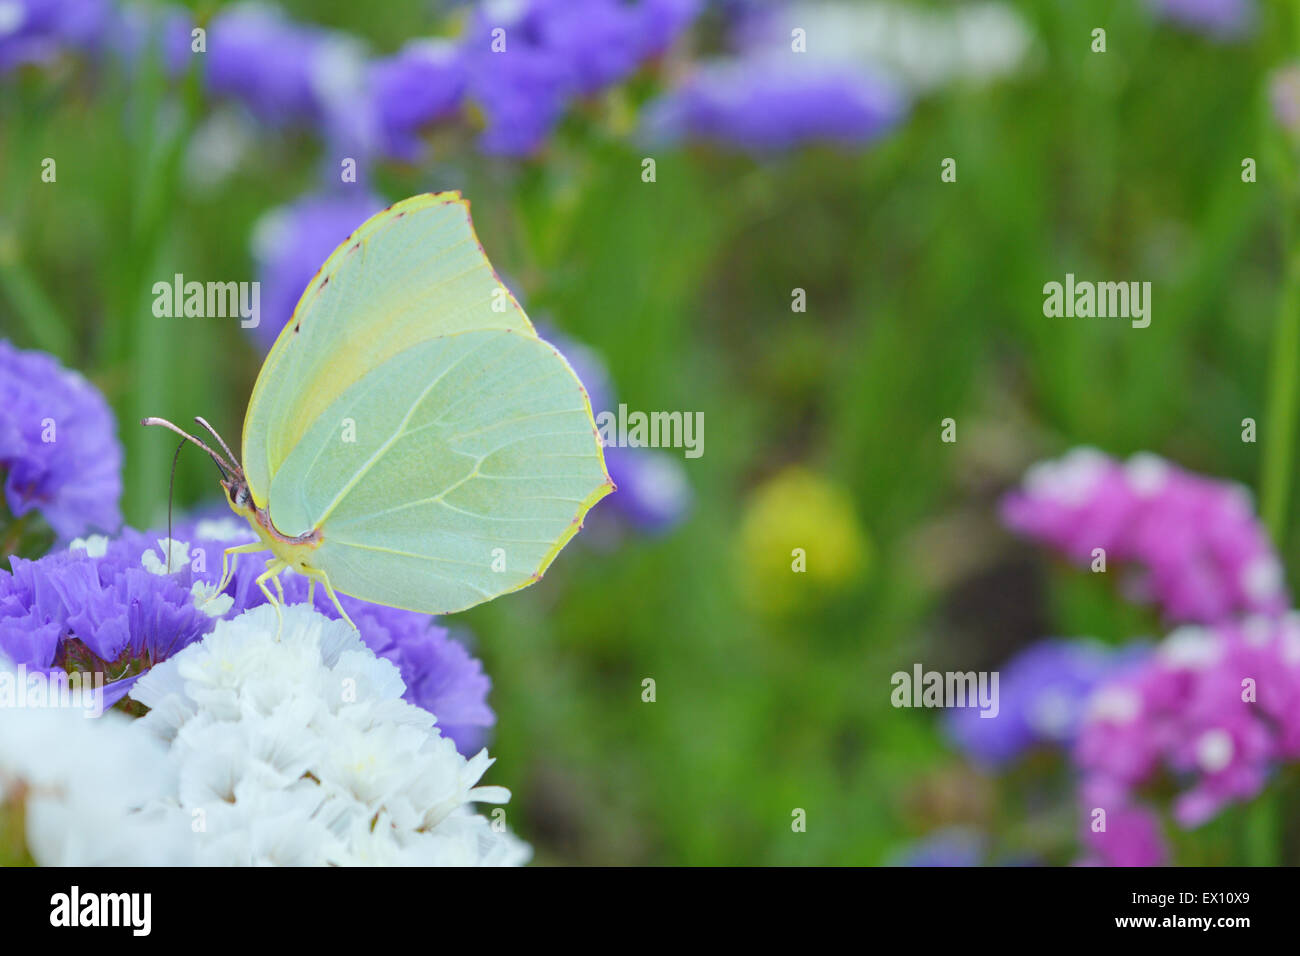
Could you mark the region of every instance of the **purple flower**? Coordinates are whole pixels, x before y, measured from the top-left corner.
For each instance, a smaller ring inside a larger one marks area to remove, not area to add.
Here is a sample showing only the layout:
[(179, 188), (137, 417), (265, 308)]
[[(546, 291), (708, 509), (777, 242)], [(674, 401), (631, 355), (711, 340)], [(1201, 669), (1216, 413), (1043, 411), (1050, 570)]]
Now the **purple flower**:
[(133, 64), (140, 60), (152, 44), (159, 52), (163, 71), (171, 78), (184, 74), (201, 54), (195, 54), (192, 49), (193, 13), (175, 6), (149, 7), (132, 4), (118, 7), (108, 29), (106, 44), (119, 58)]
[[(527, 9), (516, 21), (497, 22), (481, 7), (462, 40), (469, 71), (469, 98), (482, 109), (486, 124), (479, 146), (490, 155), (527, 156), (539, 150), (562, 115), (571, 86), (571, 67), (552, 51), (541, 44), (536, 32), (527, 27)], [(501, 35), (493, 36), (496, 30), (504, 30), (505, 50), (500, 50)], [(494, 42), (498, 44), (498, 52), (493, 50)]]
[(200, 609), (191, 590), (194, 578), (187, 565), (168, 576), (147, 571), (140, 559), (147, 550), (161, 555), (152, 537), (129, 529), (117, 540), (93, 539), (85, 546), (57, 551), (37, 561), (11, 558), (12, 572), (0, 572), (0, 654), (33, 670), (48, 672), (57, 669), (105, 674), (105, 706), (111, 706), (126, 694), (139, 675), (212, 630), (214, 619)]
[[(607, 468), (617, 490), (609, 498), (609, 509), (635, 528), (650, 533), (663, 532), (677, 524), (689, 512), (692, 496), (681, 462), (668, 453), (644, 448), (607, 445), (604, 450)], [(594, 350), (569, 338), (546, 323), (538, 323), (539, 335), (556, 346), (567, 359), (586, 389), (595, 415), (617, 409), (611, 380), (604, 362)], [(607, 509), (602, 508), (595, 510), (593, 520), (599, 521)]]
[(1022, 487), (1003, 500), (1002, 513), (1007, 526), (1062, 550), (1070, 559), (1086, 566), (1096, 560), (1095, 549), (1104, 549), (1106, 562), (1131, 562), (1139, 573), (1133, 584), (1138, 597), (1156, 602), (1172, 622), (1215, 622), (1240, 612), (1278, 613), (1288, 606), (1281, 566), (1243, 488), (1191, 474), (1151, 454), (1136, 455), (1124, 465), (1092, 449), (1080, 448), (1057, 461), (1037, 464), (1027, 473)]
[(1094, 829), (1094, 822), (1102, 819), (1089, 812), (1083, 832), (1083, 840), (1088, 852), (1081, 865), (1102, 866), (1160, 866), (1168, 860), (1168, 852), (1161, 831), (1159, 818), (1153, 811), (1140, 807), (1123, 803), (1096, 808), (1106, 810), (1105, 829)]
[(614, 510), (635, 528), (648, 533), (661, 533), (678, 524), (690, 510), (692, 493), (680, 461), (668, 452), (639, 448), (627, 448), (610, 445), (605, 448), (606, 464), (618, 492), (610, 499)]
[[(405, 699), (435, 715), (441, 733), (454, 741), (459, 751), (468, 756), (480, 750), (497, 718), (487, 702), (492, 680), (484, 673), (482, 663), (431, 616), (365, 603), (340, 594), (341, 602), (360, 631), (364, 643), (378, 655), (393, 662), (399, 669), (406, 686)], [(337, 617), (337, 611), (329, 600), (318, 593), (315, 606), (330, 617)]]
[(1253, 0), (1147, 0), (1156, 14), (1176, 24), (1218, 39), (1226, 39), (1239, 37), (1249, 32), (1254, 25), (1256, 12)]
[[(483, 745), (487, 730), (495, 724), (495, 715), (485, 700), (492, 684), (479, 662), (431, 616), (368, 603), (340, 594), (340, 602), (360, 632), (363, 641), (379, 656), (390, 660), (397, 666), (406, 685), (405, 699), (436, 715), (441, 732), (455, 741), (460, 752), (470, 754)], [(219, 582), (223, 549), (253, 539), (247, 524), (227, 513), (218, 517), (192, 518), (178, 524), (172, 537), (190, 544), (190, 562), (201, 566), (192, 577), (211, 586)], [(267, 602), (265, 596), (253, 581), (264, 568), (264, 554), (234, 555), (235, 572), (225, 593), (234, 600), (227, 617)], [(281, 578), (287, 604), (306, 602), (309, 582), (301, 576), (286, 572)], [(314, 606), (327, 616), (338, 619), (338, 612), (322, 587), (315, 588)]]
[(640, 52), (643, 58), (652, 58), (663, 54), (694, 21), (703, 12), (704, 0), (643, 0), (633, 8), (636, 18), (636, 33), (639, 39)]
[(542, 0), (534, 3), (521, 25), (526, 33), (536, 37), (538, 44), (572, 69), (572, 84), (580, 95), (592, 95), (624, 78), (635, 70), (643, 56), (643, 42), (641, 34), (643, 12), (640, 6), (608, 0)]
[(962, 827), (950, 827), (936, 832), (913, 844), (891, 857), (888, 865), (908, 867), (977, 867), (983, 864), (988, 849), (986, 837), (977, 831)]
[(306, 286), (329, 254), (370, 216), (382, 210), (387, 203), (358, 185), (327, 193), (313, 194), (270, 212), (258, 223), (253, 240), (253, 255), (257, 262), (261, 288), (261, 320), (253, 333), (264, 349), (268, 349), (288, 321)]
[(419, 131), (459, 111), (467, 82), (464, 56), (451, 44), (435, 41), (414, 41), (393, 56), (372, 62), (369, 67), (369, 84), (379, 132), (380, 147), (386, 155), (412, 162), (420, 157)]
[(91, 529), (113, 531), (120, 525), (121, 466), (122, 454), (112, 413), (100, 393), (78, 373), (62, 368), (54, 358), (41, 352), (21, 352), (0, 339), (0, 467), (7, 505), (16, 517), (37, 509), (61, 538), (70, 538)]
[(25, 64), (45, 63), (67, 50), (91, 52), (97, 49), (110, 20), (110, 7), (107, 0), (10, 0), (0, 6), (0, 72)]
[(782, 151), (813, 142), (856, 148), (876, 140), (899, 122), (907, 110), (903, 97), (894, 87), (860, 70), (845, 66), (818, 66), (814, 62), (794, 67), (777, 57), (766, 56), (730, 61), (715, 61), (701, 67), (679, 87), (651, 105), (644, 126), (650, 139), (657, 142), (706, 141), (757, 153)]
[[(234, 555), (234, 575), (222, 598), (211, 594), (220, 578), (224, 548), (252, 539), (249, 527), (231, 515), (216, 518), (189, 518), (173, 527), (173, 541), (188, 545), (183, 556), (174, 544), (170, 567), (158, 542), (166, 533), (147, 534), (128, 529), (116, 539), (93, 538), (33, 562), (14, 557), (12, 573), (0, 571), (0, 655), (35, 671), (58, 669), (105, 673), (105, 706), (111, 706), (123, 697), (141, 674), (212, 631), (218, 616), (230, 616), (267, 602), (254, 580), (264, 567), (264, 554)], [(480, 664), (430, 616), (376, 606), (340, 594), (340, 600), (371, 650), (397, 665), (407, 688), (406, 699), (438, 716), (440, 728), (465, 754), (477, 750), (496, 717), (485, 701), (491, 685)], [(287, 603), (305, 602), (309, 582), (288, 573), (282, 579)], [(339, 614), (321, 588), (314, 595), (316, 608), (334, 619)]]
[(258, 119), (270, 125), (299, 124), (318, 126), (330, 137), (365, 137), (370, 119), (369, 110), (362, 108), (365, 73), (364, 61), (357, 42), (344, 34), (292, 22), (276, 8), (253, 3), (242, 3), (219, 10), (208, 28), (206, 74), (207, 86), (211, 94), (233, 98), (244, 104)]
[(1026, 648), (1004, 665), (999, 674), (998, 709), (995, 716), (985, 717), (979, 708), (971, 707), (950, 710), (946, 729), (959, 748), (978, 761), (995, 765), (1010, 762), (1035, 745), (1070, 746), (1080, 726), (1089, 696), (1100, 682), (1131, 666), (1145, 648), (1132, 648), (1120, 652), (1094, 641), (1049, 639)]
[(644, 0), (636, 4), (610, 0), (530, 0), (509, 6), (485, 4), (476, 9), (461, 43), (469, 66), (469, 98), (481, 108), (487, 122), (480, 145), (486, 153), (526, 157), (541, 148), (571, 99), (595, 94), (633, 73), (644, 61), (663, 52), (698, 13), (700, 4), (694, 0)]

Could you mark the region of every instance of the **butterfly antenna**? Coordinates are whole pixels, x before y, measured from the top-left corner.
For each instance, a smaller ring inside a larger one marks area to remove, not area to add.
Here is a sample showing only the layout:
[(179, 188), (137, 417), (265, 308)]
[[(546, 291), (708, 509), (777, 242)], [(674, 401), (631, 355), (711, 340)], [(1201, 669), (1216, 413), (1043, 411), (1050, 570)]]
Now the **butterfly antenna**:
[(208, 431), (216, 440), (225, 451), (230, 462), (234, 464), (237, 470), (239, 468), (238, 459), (233, 453), (220, 434), (202, 417), (196, 416), (195, 421)]
[(218, 466), (225, 478), (230, 478), (232, 474), (238, 474), (240, 470), (233, 466), (205, 443), (189, 434), (168, 420), (154, 417), (149, 417), (141, 420), (141, 424), (145, 426), (161, 426), (171, 430), (183, 438), (196, 445), (206, 452)]
[(168, 514), (167, 527), (167, 574), (171, 575), (172, 533), (172, 511), (175, 473), (181, 451), (187, 443), (183, 440), (179, 443), (174, 455), (169, 482)]

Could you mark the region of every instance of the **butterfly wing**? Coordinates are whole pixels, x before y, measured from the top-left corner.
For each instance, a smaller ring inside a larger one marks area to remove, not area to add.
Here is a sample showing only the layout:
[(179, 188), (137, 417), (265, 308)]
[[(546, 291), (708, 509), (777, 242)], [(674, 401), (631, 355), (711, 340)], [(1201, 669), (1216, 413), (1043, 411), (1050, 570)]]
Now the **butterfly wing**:
[[(338, 590), (364, 600), (430, 613), (449, 613), (535, 582), (579, 526), (587, 510), (612, 489), (586, 391), (557, 349), (538, 338), (520, 309), (502, 290), (473, 234), (463, 203), (407, 201), (370, 220), (325, 263), (274, 347), (254, 389), (244, 436), (245, 467), (254, 496), (281, 533), (294, 536), (320, 528), (321, 541), (308, 556)], [(421, 292), (388, 291), (407, 282)]]
[(265, 508), (272, 477), (308, 428), (327, 407), (368, 372), (411, 345), (439, 336), (472, 329), (507, 328), (535, 334), (527, 317), (491, 267), (473, 230), (467, 202), (454, 192), (413, 196), (368, 219), (332, 253), (305, 289), (291, 317), (267, 355), (253, 389), (245, 418), (241, 460), (256, 505)]

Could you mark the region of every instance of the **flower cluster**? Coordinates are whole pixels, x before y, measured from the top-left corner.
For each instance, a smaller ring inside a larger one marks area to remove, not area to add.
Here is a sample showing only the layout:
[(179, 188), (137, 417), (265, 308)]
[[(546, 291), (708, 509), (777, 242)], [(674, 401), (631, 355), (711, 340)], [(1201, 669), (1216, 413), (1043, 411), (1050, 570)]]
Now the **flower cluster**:
[(195, 830), (197, 862), (207, 865), (508, 865), (525, 863), (530, 851), (499, 824), (473, 812), (472, 803), (506, 803), (510, 794), (502, 788), (477, 785), (492, 761), (484, 750), (467, 760), (437, 729), (435, 716), (403, 700), (404, 686), (396, 666), (378, 657), (361, 642), (355, 630), (300, 604), (282, 610), (262, 606), (218, 625), (211, 635), (149, 672), (133, 689), (131, 696), (151, 709), (138, 726), (166, 745), (178, 785), (163, 803)]
[(1027, 472), (1022, 488), (1003, 500), (1003, 518), (1012, 529), (1056, 547), (1077, 563), (1131, 562), (1138, 573), (1131, 583), (1134, 597), (1155, 602), (1173, 622), (1212, 623), (1238, 613), (1279, 613), (1289, 606), (1281, 566), (1244, 488), (1195, 475), (1150, 454), (1138, 454), (1122, 464), (1092, 449), (1079, 448), (1057, 461), (1040, 463)]
[(1003, 517), (1012, 528), (1055, 546), (1074, 559), (1100, 570), (1099, 557), (1130, 563), (1140, 572), (1131, 595), (1157, 603), (1167, 619), (1181, 624), (1155, 647), (1081, 653), (1077, 645), (1049, 643), (1008, 666), (1002, 708), (1012, 715), (1009, 738), (957, 718), (951, 725), (971, 751), (994, 760), (1012, 756), (1031, 733), (1022, 717), (1046, 698), (1059, 698), (1046, 709), (1056, 715), (1069, 714), (1068, 733), (1051, 735), (1069, 750), (1078, 773), (1087, 864), (1154, 865), (1165, 861), (1167, 852), (1159, 815), (1145, 798), (1168, 784), (1177, 789), (1172, 816), (1181, 827), (1196, 827), (1212, 818), (1227, 804), (1256, 797), (1279, 765), (1300, 758), (1300, 615), (1290, 611), (1278, 560), (1243, 488), (1191, 474), (1151, 454), (1136, 455), (1124, 464), (1086, 447), (1031, 468), (1022, 486), (1003, 499)]
[(506, 155), (526, 155), (539, 149), (571, 100), (591, 96), (629, 76), (642, 63), (661, 54), (700, 11), (700, 0), (644, 0), (638, 3), (622, 3), (617, 0), (530, 0), (515, 4), (483, 3), (473, 12), (462, 45), (467, 79), (467, 98), (482, 109), (487, 121), (481, 145), (485, 152)]
[[(173, 79), (197, 68), (208, 95), (240, 103), (265, 124), (308, 127), (353, 156), (368, 154), (412, 163), (423, 157), (422, 133), (433, 126), (470, 119), (483, 127), (478, 147), (487, 154), (520, 157), (538, 152), (571, 106), (626, 80), (645, 64), (660, 58), (707, 7), (703, 0), (487, 0), (463, 15), (457, 36), (417, 38), (391, 54), (372, 58), (359, 40), (343, 32), (294, 22), (269, 3), (243, 2), (224, 7), (203, 24), (181, 7), (153, 7), (102, 0), (13, 0), (0, 8), (0, 73), (24, 64), (47, 63), (63, 51), (116, 54), (131, 64), (154, 55)], [(1011, 73), (1024, 61), (1032, 42), (1029, 28), (1012, 7), (988, 1), (943, 14), (894, 3), (720, 4), (732, 52), (688, 68), (673, 88), (650, 107), (643, 124), (652, 142), (700, 139), (762, 153), (812, 141), (857, 146), (871, 142), (894, 126), (907, 110), (905, 90), (920, 93), (953, 79), (981, 80)], [(1147, 0), (1159, 17), (1219, 39), (1249, 32), (1256, 18), (1253, 0)], [(792, 45), (792, 24), (805, 35), (801, 49)], [(197, 26), (208, 30), (200, 49), (191, 33)]]
[(910, 101), (952, 81), (985, 82), (1013, 74), (1025, 62), (1033, 41), (1030, 27), (1012, 7), (992, 2), (964, 5), (948, 11), (887, 2), (848, 3), (831, 1), (765, 5), (748, 8), (729, 25), (731, 53), (693, 66), (676, 87), (650, 106), (644, 129), (651, 142), (706, 141), (762, 154), (815, 142), (855, 148), (871, 143), (894, 128), (906, 116)]
[[(21, 828), (19, 833), (10, 832), (33, 862), (46, 866), (183, 865), (192, 862), (188, 823), (163, 810), (160, 802), (176, 791), (177, 775), (162, 745), (140, 733), (132, 720), (116, 711), (88, 720), (78, 708), (0, 708), (0, 832)], [(12, 665), (0, 655), (0, 679), (16, 677)], [(4, 857), (13, 851), (0, 844), (0, 857), (6, 865), (29, 861)]]
[[(435, 126), (468, 121), (482, 128), (478, 148), (489, 154), (523, 158), (539, 151), (570, 107), (622, 82), (665, 53), (704, 10), (703, 0), (530, 0), (478, 3), (465, 15), (459, 36), (419, 38), (386, 56), (370, 57), (361, 41), (343, 32), (292, 21), (275, 6), (248, 1), (222, 8), (203, 24), (179, 7), (148, 8), (99, 0), (22, 1), (12, 5), (10, 33), (0, 21), (0, 71), (27, 63), (46, 63), (62, 51), (115, 55), (131, 66), (154, 57), (173, 81), (194, 69), (210, 98), (239, 103), (267, 126), (309, 128), (346, 154), (416, 162), (424, 157), (423, 132)], [(849, 59), (782, 52), (769, 35), (744, 28), (757, 18), (748, 12), (733, 14), (737, 55), (700, 64), (648, 111), (646, 133), (657, 142), (699, 139), (755, 151), (782, 149), (812, 140), (859, 146), (875, 139), (899, 121), (907, 107), (896, 87)], [(838, 26), (829, 21), (815, 48), (822, 49)], [(816, 8), (799, 12), (799, 22), (818, 19)], [(201, 41), (192, 34), (200, 26), (207, 31)]]
[(108, 0), (13, 0), (0, 6), (0, 73), (25, 64), (38, 64), (47, 62), (66, 50), (92, 52), (97, 49), (101, 38), (110, 25), (111, 11)]
[(1172, 809), (1175, 820), (1184, 827), (1195, 827), (1214, 817), (1226, 803), (1250, 800), (1261, 791), (1278, 763), (1300, 760), (1300, 615), (1292, 613), (1279, 617), (1254, 616), (1209, 627), (1185, 626), (1170, 633), (1143, 667), (1103, 685), (1091, 701), (1073, 756), (1084, 777), (1081, 792), (1087, 810), (1119, 807), (1134, 810), (1139, 790), (1166, 774), (1182, 787)]
[[(55, 669), (105, 674), (105, 706), (121, 701), (142, 674), (210, 633), (219, 619), (264, 604), (267, 599), (252, 582), (262, 568), (259, 555), (237, 555), (234, 576), (224, 595), (214, 595), (225, 547), (251, 540), (251, 530), (230, 517), (185, 522), (174, 531), (187, 539), (177, 541), (128, 529), (112, 541), (97, 536), (33, 561), (13, 557), (11, 573), (0, 572), (0, 653), (34, 671), (49, 673)], [(477, 660), (430, 616), (383, 607), (340, 596), (368, 647), (399, 668), (410, 702), (440, 716), (444, 734), (467, 752), (480, 747), (496, 717), (485, 700), (492, 684)], [(286, 573), (284, 580), (286, 600), (304, 602), (308, 591), (306, 579)], [(318, 609), (335, 618), (338, 612), (323, 594), (315, 594)]]
[(737, 19), (731, 30), (734, 45), (746, 56), (769, 54), (791, 49), (793, 26), (803, 30), (809, 42), (804, 58), (835, 66), (867, 65), (911, 95), (920, 96), (952, 83), (984, 84), (1011, 76), (1023, 67), (1035, 42), (1032, 28), (1014, 6), (992, 0), (939, 7), (882, 0), (796, 0), (787, 4), (756, 5), (750, 13)]
[(380, 154), (411, 163), (419, 159), (423, 150), (420, 132), (431, 125), (452, 119), (459, 114), (466, 92), (468, 79), (463, 57), (456, 44), (448, 40), (420, 39), (409, 43), (394, 55), (373, 61), (368, 68), (368, 79)]
[(686, 139), (731, 145), (754, 152), (785, 150), (814, 141), (852, 147), (872, 142), (896, 125), (907, 111), (904, 99), (893, 86), (861, 71), (839, 67), (806, 69), (786, 56), (774, 58), (753, 58), (707, 64), (698, 69), (674, 91), (651, 106), (646, 119), (647, 134), (653, 142), (675, 142)]
[[(364, 646), (356, 630), (300, 604), (283, 610), (261, 607), (219, 624), (210, 635), (149, 670), (131, 689), (132, 698), (150, 711), (137, 721), (113, 710), (94, 720), (73, 708), (0, 708), (0, 857), (7, 863), (35, 862), (44, 865), (517, 865), (526, 862), (532, 850), (506, 830), (500, 810), (490, 820), (474, 812), (473, 803), (505, 803), (507, 790), (477, 785), (492, 761), (483, 749), (468, 759), (439, 730), (435, 716), (403, 699), (405, 688), (396, 666)], [(0, 678), (17, 679), (11, 665), (0, 656)]]
[(355, 41), (329, 30), (296, 25), (264, 6), (242, 5), (219, 12), (211, 23), (208, 87), (212, 93), (239, 99), (262, 119), (299, 121), (368, 152), (409, 162), (421, 157), (420, 133), (432, 125), (458, 119), (475, 110), (482, 118), (481, 150), (491, 154), (525, 157), (541, 148), (570, 103), (628, 78), (641, 64), (661, 54), (700, 11), (700, 0), (525, 0), (519, 3), (484, 3), (472, 10), (458, 39), (413, 40), (396, 53), (367, 62)]
[[(343, 32), (294, 22), (275, 6), (247, 1), (221, 8), (205, 25), (180, 8), (144, 9), (135, 4), (111, 5), (105, 0), (20, 0), (3, 8), (13, 23), (0, 20), (0, 69), (46, 62), (64, 50), (93, 53), (107, 49), (132, 61), (155, 55), (174, 80), (195, 66), (210, 97), (239, 102), (264, 124), (314, 129), (334, 144), (409, 162), (420, 157), (419, 133), (431, 125), (479, 113), (484, 126), (479, 147), (490, 154), (525, 156), (540, 149), (569, 105), (626, 79), (644, 63), (661, 55), (702, 10), (702, 0), (525, 0), (515, 3), (482, 3), (469, 12), (459, 38), (414, 40), (392, 55), (372, 59), (359, 40)], [(207, 30), (201, 44), (191, 33), (196, 26)]]
[(0, 338), (0, 477), (3, 481), (5, 501), (11, 513), (18, 517), (37, 510), (60, 537), (66, 540), (91, 530), (114, 531), (121, 523), (120, 511), (122, 451), (116, 436), (116, 422), (103, 396), (80, 375), (59, 365), (55, 359), (43, 353), (20, 351)]
[(196, 582), (187, 564), (181, 564), (173, 574), (154, 574), (141, 559), (146, 555), (156, 564), (164, 563), (152, 539), (139, 532), (128, 530), (111, 543), (100, 537), (75, 541), (72, 547), (34, 561), (12, 557), (12, 572), (0, 572), (0, 653), (31, 670), (48, 673), (55, 669), (105, 674), (105, 702), (109, 707), (124, 696), (141, 673), (206, 634), (213, 627), (213, 618), (200, 606), (205, 595), (195, 590)]
[[(480, 747), (496, 717), (486, 701), (491, 684), (479, 661), (429, 615), (371, 604), (340, 594), (340, 602), (359, 630), (361, 639), (376, 655), (395, 664), (405, 685), (408, 702), (437, 715), (443, 735), (455, 741), (466, 754)], [(194, 519), (181, 523), (173, 533), (182, 538), (183, 565), (194, 579), (210, 589), (219, 582), (223, 549), (253, 540), (249, 526), (228, 513), (218, 517)], [(261, 554), (231, 556), (235, 567), (225, 595), (231, 605), (224, 615), (228, 618), (266, 603), (265, 595), (253, 582), (264, 568)], [(306, 603), (310, 582), (288, 570), (280, 576), (287, 603)], [(316, 609), (329, 618), (337, 618), (339, 613), (321, 587), (313, 595)]]
[(298, 124), (320, 126), (332, 122), (338, 111), (361, 92), (365, 64), (358, 43), (339, 33), (293, 23), (278, 8), (252, 3), (243, 3), (224, 7), (209, 24), (204, 78), (207, 90), (213, 96), (233, 99), (245, 104), (258, 119), (269, 125)]

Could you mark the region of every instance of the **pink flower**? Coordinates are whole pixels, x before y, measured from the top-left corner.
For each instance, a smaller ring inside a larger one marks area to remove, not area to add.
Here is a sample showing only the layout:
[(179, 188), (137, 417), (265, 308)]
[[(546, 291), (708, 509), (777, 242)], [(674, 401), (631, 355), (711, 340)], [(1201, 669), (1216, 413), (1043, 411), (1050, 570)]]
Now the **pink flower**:
[(1091, 699), (1073, 756), (1083, 774), (1085, 795), (1106, 791), (1123, 800), (1165, 772), (1183, 788), (1174, 805), (1174, 818), (1184, 827), (1196, 827), (1213, 817), (1227, 803), (1250, 800), (1262, 790), (1276, 764), (1300, 757), (1300, 615), (1293, 613), (1280, 617), (1255, 616), (1211, 628), (1187, 626), (1175, 630), (1136, 671), (1101, 686)]
[(1105, 810), (1104, 830), (1096, 829), (1101, 819), (1096, 813), (1089, 813), (1083, 841), (1091, 853), (1082, 860), (1082, 865), (1127, 866), (1159, 866), (1167, 861), (1168, 853), (1160, 828), (1159, 818), (1153, 811), (1133, 805), (1120, 804), (1110, 807), (1093, 808)]
[(1139, 598), (1157, 603), (1170, 621), (1216, 623), (1243, 612), (1280, 613), (1289, 606), (1280, 564), (1266, 533), (1254, 513), (1249, 493), (1240, 486), (1195, 475), (1151, 454), (1138, 454), (1123, 464), (1093, 449), (1079, 448), (1058, 460), (1041, 463), (1028, 470), (1021, 488), (1008, 494), (1002, 504), (1003, 518), (1012, 529), (1060, 549), (1073, 561), (1090, 566), (1102, 548), (1108, 568), (1112, 562), (1129, 566), (1131, 591)]

